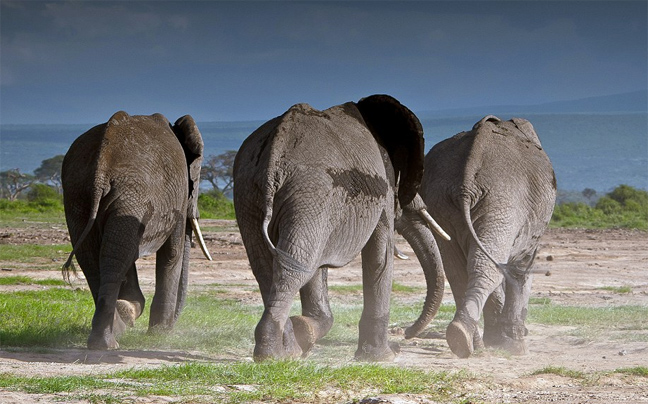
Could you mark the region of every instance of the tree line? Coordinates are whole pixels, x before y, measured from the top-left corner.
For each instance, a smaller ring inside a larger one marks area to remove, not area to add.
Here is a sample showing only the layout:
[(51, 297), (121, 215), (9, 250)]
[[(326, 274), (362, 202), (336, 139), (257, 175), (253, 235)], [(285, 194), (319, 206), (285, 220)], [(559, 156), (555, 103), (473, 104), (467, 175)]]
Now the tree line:
[[(62, 194), (61, 172), (64, 155), (58, 155), (42, 161), (41, 165), (31, 174), (22, 172), (17, 168), (0, 172), (0, 198), (12, 201), (22, 199), (33, 200), (34, 198), (51, 197)], [(218, 155), (210, 155), (204, 159), (201, 171), (201, 179), (211, 186), (209, 193), (231, 196), (233, 185), (233, 167), (236, 151), (230, 150)]]
[[(595, 190), (588, 188), (580, 192), (572, 191), (559, 191), (551, 224), (554, 227), (570, 227), (603, 228), (618, 227), (648, 230), (648, 192), (625, 185), (619, 185), (612, 191), (600, 196)], [(23, 173), (17, 168), (0, 172), (0, 208), (7, 209), (13, 203), (25, 203), (37, 205), (37, 209), (49, 209), (62, 210), (62, 197), (61, 174), (63, 155), (58, 155), (43, 161), (33, 174)], [(209, 155), (204, 159), (201, 174), (203, 185), (199, 199), (199, 209), (202, 218), (234, 219), (234, 208), (231, 200), (233, 187), (233, 168), (236, 151), (230, 150), (218, 155)]]

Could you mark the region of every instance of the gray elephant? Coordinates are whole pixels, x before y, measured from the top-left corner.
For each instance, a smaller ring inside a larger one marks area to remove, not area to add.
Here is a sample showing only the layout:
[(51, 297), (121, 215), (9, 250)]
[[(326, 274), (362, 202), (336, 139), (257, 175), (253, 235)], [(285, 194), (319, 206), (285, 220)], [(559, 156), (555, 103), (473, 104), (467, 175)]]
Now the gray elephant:
[[(439, 224), (451, 235), (452, 241), (438, 241), (445, 271), (455, 299), (457, 310), (446, 332), (446, 339), (452, 351), (459, 357), (467, 357), (483, 345), (503, 348), (514, 354), (525, 354), (527, 350), (524, 338), (527, 333), (525, 322), (531, 285), (531, 269), (540, 239), (552, 215), (556, 196), (556, 181), (551, 162), (542, 147), (533, 126), (527, 120), (516, 118), (505, 122), (493, 116), (487, 116), (474, 125), (471, 131), (460, 133), (435, 145), (425, 158), (425, 171), (420, 193), (429, 209), (438, 214)], [(484, 316), (484, 328), (483, 341), (479, 334), (478, 324), (483, 310)], [(406, 333), (406, 337), (413, 337), (420, 329)]]
[[(362, 259), (364, 307), (359, 325), (359, 341), (355, 356), (362, 360), (392, 360), (395, 354), (387, 335), (392, 274), (395, 227), (411, 243), (428, 276), (429, 316), (434, 316), (441, 301), (444, 281), (441, 260), (432, 234), (424, 218), (425, 207), (417, 192), (422, 175), (424, 142), (421, 124), (412, 112), (389, 95), (373, 95), (356, 103), (350, 102), (321, 111), (304, 104), (295, 105), (282, 115), (264, 124), (247, 138), (238, 152), (234, 166), (234, 198), (237, 220), (252, 269), (260, 287), (265, 309), (255, 331), (254, 357), (256, 361), (272, 358), (294, 358), (307, 353), (331, 328), (333, 321), (327, 295), (327, 272), (329, 267), (343, 267), (360, 253)], [(288, 318), (292, 302), (299, 290), (303, 315)]]
[(138, 283), (135, 262), (139, 257), (156, 252), (156, 286), (150, 312), (149, 330), (165, 330), (173, 327), (183, 306), (186, 295), (192, 226), (197, 234), (204, 252), (208, 256), (197, 222), (199, 216), (197, 206), (203, 148), (202, 137), (193, 119), (188, 115), (181, 118), (172, 126), (164, 116), (157, 114), (150, 116), (131, 116), (121, 111), (113, 115), (108, 122), (94, 127), (75, 140), (65, 156), (62, 168), (65, 213), (73, 250), (63, 269), (67, 276), (74, 254), (83, 271), (95, 302), (95, 311), (87, 344), (90, 349), (118, 349), (117, 337), (142, 314), (145, 300)]

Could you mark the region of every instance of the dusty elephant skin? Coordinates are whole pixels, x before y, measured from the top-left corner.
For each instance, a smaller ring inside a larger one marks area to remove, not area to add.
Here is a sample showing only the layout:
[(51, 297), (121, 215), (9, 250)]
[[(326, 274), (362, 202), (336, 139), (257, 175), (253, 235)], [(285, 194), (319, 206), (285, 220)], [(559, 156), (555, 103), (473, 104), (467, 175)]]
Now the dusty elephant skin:
[[(333, 318), (328, 299), (327, 268), (344, 266), (360, 253), (362, 258), (364, 308), (359, 325), (358, 360), (393, 360), (395, 347), (389, 345), (387, 335), (394, 249), (394, 229), (399, 230), (410, 243), (428, 275), (428, 297), (433, 317), (441, 302), (444, 281), (440, 257), (436, 249), (434, 237), (419, 213), (425, 206), (417, 193), (423, 170), (423, 133), (420, 123), (414, 114), (392, 97), (377, 95), (319, 111), (305, 104), (295, 105), (284, 114), (266, 123), (249, 136), (238, 152), (234, 167), (234, 200), (238, 223), (252, 269), (261, 291), (265, 309), (255, 331), (254, 360), (303, 356), (331, 329)], [(302, 304), (302, 315), (288, 318), (292, 300), (299, 290)]]
[[(531, 267), (542, 235), (551, 217), (556, 198), (556, 182), (552, 166), (531, 124), (523, 119), (515, 118), (506, 122), (492, 116), (487, 116), (474, 125), (472, 131), (460, 133), (435, 145), (425, 158), (425, 173), (420, 192), (428, 208), (436, 214), (442, 227), (450, 234), (452, 241), (438, 240), (445, 272), (456, 302), (457, 310), (453, 320), (447, 328), (446, 339), (452, 351), (459, 357), (467, 357), (483, 345), (502, 348), (514, 354), (525, 354), (527, 350), (525, 340), (527, 329), (524, 325), (531, 286)], [(477, 326), (483, 310), (484, 316), (484, 328), (483, 341)], [(421, 328), (408, 330), (407, 336), (413, 337)]]
[(185, 301), (187, 283), (192, 224), (199, 217), (197, 207), (198, 189), (203, 150), (202, 137), (193, 119), (188, 115), (181, 118), (172, 126), (164, 116), (157, 114), (150, 116), (132, 116), (120, 111), (113, 115), (107, 123), (96, 126), (79, 137), (72, 145), (64, 158), (62, 173), (65, 213), (73, 251), (64, 267), (69, 268), (74, 254), (83, 271), (95, 302), (95, 311), (88, 343), (89, 349), (112, 349), (118, 347), (117, 337), (142, 314), (145, 300), (139, 286), (135, 263), (138, 258), (156, 252), (156, 287), (151, 309), (149, 330), (167, 330), (173, 327)]

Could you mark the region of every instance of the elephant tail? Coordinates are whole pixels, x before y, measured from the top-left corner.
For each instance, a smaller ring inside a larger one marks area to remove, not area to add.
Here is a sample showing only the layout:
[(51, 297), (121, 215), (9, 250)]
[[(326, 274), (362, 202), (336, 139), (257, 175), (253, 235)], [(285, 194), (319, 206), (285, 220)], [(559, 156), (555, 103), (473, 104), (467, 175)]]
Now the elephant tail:
[(268, 228), (269, 228), (269, 224), (272, 218), (272, 209), (268, 208), (262, 224), (262, 231), (264, 239), (269, 249), (273, 256), (277, 256), (277, 251), (276, 247), (270, 238)]
[(502, 263), (498, 263), (497, 261), (484, 246), (481, 241), (477, 235), (475, 230), (473, 226), (472, 219), (470, 213), (470, 208), (468, 199), (464, 198), (462, 203), (462, 207), (465, 221), (471, 235), (473, 239), (477, 245), (483, 252), (489, 260), (493, 262), (496, 267), (507, 277), (508, 272), (507, 267), (509, 265)]
[(104, 190), (100, 187), (93, 196), (92, 201), (90, 217), (87, 224), (74, 246), (68, 258), (62, 267), (62, 272), (64, 280), (70, 285), (70, 272), (76, 274), (76, 268), (73, 263), (73, 258), (86, 237), (94, 225), (96, 220), (102, 195), (105, 194)]

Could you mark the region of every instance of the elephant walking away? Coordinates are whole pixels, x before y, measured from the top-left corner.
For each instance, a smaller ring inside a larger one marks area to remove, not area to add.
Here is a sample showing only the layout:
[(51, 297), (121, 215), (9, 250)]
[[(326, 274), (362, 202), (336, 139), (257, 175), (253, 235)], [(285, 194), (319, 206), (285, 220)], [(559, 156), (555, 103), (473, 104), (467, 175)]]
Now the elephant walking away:
[(187, 290), (189, 255), (193, 227), (204, 253), (209, 257), (197, 223), (199, 216), (197, 205), (203, 149), (202, 137), (193, 119), (188, 114), (171, 125), (163, 115), (131, 116), (121, 110), (113, 115), (108, 122), (94, 127), (77, 138), (65, 156), (62, 169), (65, 213), (73, 250), (63, 269), (66, 276), (75, 255), (89, 285), (95, 304), (92, 328), (87, 344), (89, 349), (118, 349), (117, 337), (141, 315), (145, 301), (139, 286), (135, 263), (138, 258), (156, 252), (156, 285), (150, 312), (149, 331), (172, 329), (184, 304)]
[[(394, 229), (399, 231), (409, 241), (428, 276), (429, 317), (433, 317), (441, 302), (444, 281), (441, 261), (434, 238), (424, 218), (425, 206), (417, 193), (423, 171), (423, 132), (419, 121), (411, 111), (389, 95), (374, 95), (356, 102), (349, 102), (320, 112), (306, 104), (295, 105), (282, 115), (264, 124), (247, 138), (237, 154), (234, 166), (234, 199), (237, 220), (252, 269), (260, 288), (265, 310), (255, 330), (254, 358), (258, 361), (270, 358), (295, 358), (306, 354), (331, 328), (333, 319), (327, 296), (327, 269), (344, 266), (360, 253), (362, 258), (364, 306), (359, 326), (359, 340), (355, 357), (362, 360), (387, 361), (396, 357), (387, 334), (394, 253)], [(299, 290), (303, 315), (289, 318), (292, 301)]]
[[(556, 196), (556, 180), (552, 166), (531, 123), (518, 117), (505, 122), (493, 116), (487, 116), (474, 125), (471, 131), (460, 133), (435, 145), (425, 157), (425, 170), (420, 193), (428, 208), (436, 214), (440, 225), (451, 235), (452, 241), (438, 241), (445, 272), (456, 302), (456, 313), (446, 332), (446, 339), (452, 351), (459, 357), (467, 357), (483, 345), (502, 348), (514, 354), (524, 354), (528, 351), (524, 338), (527, 334), (525, 322), (531, 285), (531, 268), (540, 240), (552, 215)], [(483, 310), (484, 317), (484, 331), (482, 340), (477, 326)], [(416, 328), (405, 335), (410, 338), (421, 330)]]

